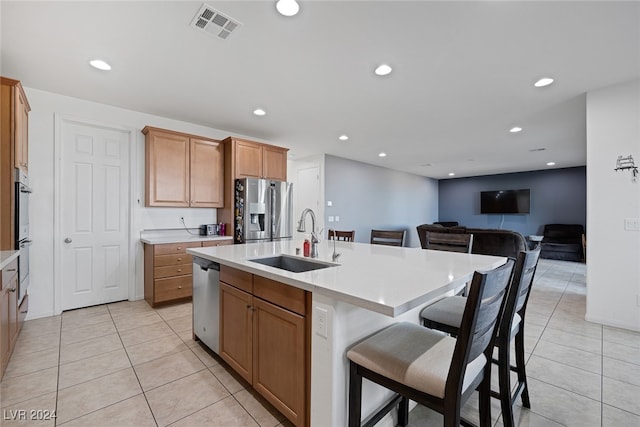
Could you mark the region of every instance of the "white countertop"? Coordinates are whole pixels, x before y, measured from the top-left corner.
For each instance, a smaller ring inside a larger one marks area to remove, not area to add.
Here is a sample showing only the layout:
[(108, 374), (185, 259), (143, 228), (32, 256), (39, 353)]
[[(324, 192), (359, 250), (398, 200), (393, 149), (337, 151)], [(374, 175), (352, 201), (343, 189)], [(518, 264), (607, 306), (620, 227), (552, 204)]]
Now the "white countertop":
[(2, 250), (4, 251), (0, 251), (0, 270), (4, 269), (7, 265), (17, 258), (19, 254), (19, 250)]
[(222, 240), (232, 240), (234, 236), (220, 236), (216, 235), (206, 236), (200, 236), (198, 233), (198, 229), (189, 229), (189, 231), (182, 229), (169, 229), (165, 230), (143, 230), (140, 237), (141, 243), (152, 244), (181, 243), (184, 242), (196, 242)]
[[(254, 243), (214, 247), (186, 249), (190, 254), (313, 292), (317, 292), (354, 305), (394, 317), (433, 299), (471, 279), (474, 271), (494, 268), (506, 262), (506, 257), (500, 257), (439, 251), (345, 242), (337, 242), (336, 249), (341, 255), (337, 262), (338, 266), (299, 273), (295, 273), (249, 261), (255, 258), (261, 258), (282, 254), (295, 255), (295, 247), (302, 248), (302, 240), (278, 242)], [(331, 256), (333, 252), (333, 242), (325, 240), (318, 245), (319, 261), (331, 263)]]

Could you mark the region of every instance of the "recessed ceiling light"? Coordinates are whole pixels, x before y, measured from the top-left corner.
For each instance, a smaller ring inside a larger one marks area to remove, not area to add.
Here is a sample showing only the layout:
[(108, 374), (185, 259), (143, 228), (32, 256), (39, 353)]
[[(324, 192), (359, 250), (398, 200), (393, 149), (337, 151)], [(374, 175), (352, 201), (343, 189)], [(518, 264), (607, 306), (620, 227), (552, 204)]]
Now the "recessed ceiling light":
[(384, 152), (381, 152), (377, 155), (380, 157), (385, 157), (388, 155)]
[(94, 59), (89, 62), (91, 66), (98, 69), (106, 71), (111, 70), (111, 66), (106, 62), (102, 60), (98, 59)]
[(299, 11), (299, 4), (294, 0), (279, 0), (276, 4), (276, 8), (279, 13), (284, 16), (290, 17), (296, 15)]
[(534, 83), (534, 86), (540, 88), (540, 87), (544, 87), (550, 85), (554, 82), (554, 79), (553, 78), (545, 77), (540, 79)]
[(380, 64), (375, 70), (375, 74), (381, 76), (385, 76), (391, 73), (392, 69), (388, 64)]
[(266, 115), (266, 111), (260, 108), (258, 108), (253, 111), (254, 116), (255, 115), (258, 116), (262, 116)]
[(343, 134), (338, 137), (338, 139), (341, 141), (346, 141), (350, 138), (345, 134)]
[(449, 176), (455, 176), (455, 173), (452, 172), (447, 175)]
[(546, 165), (549, 166), (553, 166), (557, 163), (553, 162), (547, 162)]
[(518, 126), (515, 126), (513, 127), (508, 131), (512, 133), (517, 133), (522, 131), (523, 130), (522, 128)]

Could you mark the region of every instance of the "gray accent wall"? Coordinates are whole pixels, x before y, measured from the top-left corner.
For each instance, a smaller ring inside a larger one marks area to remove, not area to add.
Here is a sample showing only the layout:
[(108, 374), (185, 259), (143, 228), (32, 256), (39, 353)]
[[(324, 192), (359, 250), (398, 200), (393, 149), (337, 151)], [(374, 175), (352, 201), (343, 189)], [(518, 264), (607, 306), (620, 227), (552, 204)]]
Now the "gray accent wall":
[[(541, 235), (545, 224), (558, 223), (586, 225), (586, 167), (568, 168), (453, 179), (439, 180), (439, 221), (457, 221), (463, 226), (482, 228), (499, 228), (517, 231), (525, 236), (534, 234)], [(530, 214), (480, 214), (480, 191), (505, 190), (510, 189), (531, 189)]]
[[(415, 247), (421, 246), (416, 231), (416, 225), (438, 221), (438, 181), (433, 179), (406, 173), (334, 156), (325, 155), (325, 227), (341, 230), (356, 230), (355, 241), (369, 243), (371, 229), (381, 229), (388, 230), (407, 229), (407, 235), (404, 246)], [(328, 222), (328, 216), (339, 216), (339, 222)], [(323, 239), (327, 236), (326, 228), (323, 232)], [(332, 202), (332, 206), (327, 206), (328, 202)]]

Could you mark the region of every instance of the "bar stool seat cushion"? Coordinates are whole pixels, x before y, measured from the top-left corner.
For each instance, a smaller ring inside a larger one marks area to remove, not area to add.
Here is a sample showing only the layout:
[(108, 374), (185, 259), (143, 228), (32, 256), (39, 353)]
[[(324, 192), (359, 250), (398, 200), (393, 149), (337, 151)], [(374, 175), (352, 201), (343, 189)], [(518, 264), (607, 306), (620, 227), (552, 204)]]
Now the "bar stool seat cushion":
[[(440, 398), (444, 398), (446, 382), (456, 343), (456, 339), (438, 331), (432, 330), (416, 324), (405, 322), (400, 322), (386, 328), (356, 345), (348, 351), (347, 355), (350, 360), (369, 370), (418, 390)], [(466, 390), (471, 382), (479, 375), (486, 363), (485, 354), (481, 354), (467, 365), (462, 393)]]
[[(421, 319), (425, 319), (442, 324), (451, 326), (459, 329), (467, 298), (459, 296), (451, 296), (442, 299), (426, 307), (421, 311), (420, 316)], [(511, 328), (511, 336), (513, 336), (518, 330), (521, 320), (521, 318), (518, 313), (515, 313)]]

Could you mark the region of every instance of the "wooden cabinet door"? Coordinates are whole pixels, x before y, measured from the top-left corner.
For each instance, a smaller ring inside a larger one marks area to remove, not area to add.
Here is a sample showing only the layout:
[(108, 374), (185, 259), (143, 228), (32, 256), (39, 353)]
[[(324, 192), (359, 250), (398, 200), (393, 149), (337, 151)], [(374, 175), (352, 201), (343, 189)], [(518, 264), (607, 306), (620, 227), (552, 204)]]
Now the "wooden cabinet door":
[(9, 297), (8, 284), (5, 284), (3, 288), (0, 292), (0, 380), (7, 364), (10, 354), (10, 345), (9, 322)]
[(253, 303), (254, 309), (253, 376), (253, 387), (298, 427), (305, 423), (305, 318), (254, 296)]
[(8, 309), (9, 319), (8, 323), (9, 333), (9, 349), (13, 349), (18, 332), (18, 305), (17, 301), (18, 295), (18, 275), (14, 274), (10, 280), (8, 294)]
[(262, 165), (263, 167), (263, 153), (261, 144), (254, 143), (247, 141), (242, 141), (238, 140), (236, 143), (236, 156), (235, 160), (236, 164), (236, 178), (252, 177), (261, 178), (263, 175)]
[(145, 196), (146, 206), (189, 207), (189, 169), (190, 165), (189, 138), (185, 136), (168, 132), (160, 132), (156, 130), (150, 130), (147, 135), (145, 148), (146, 164), (145, 178), (147, 191)]
[(251, 384), (253, 375), (252, 358), (252, 342), (253, 338), (252, 327), (252, 295), (221, 282), (220, 287), (220, 356), (239, 374)]
[(15, 167), (20, 169), (25, 173), (27, 173), (28, 165), (28, 119), (29, 107), (24, 94), (20, 86), (14, 86), (15, 108), (15, 162)]
[(223, 207), (224, 202), (223, 197), (223, 190), (224, 178), (223, 174), (224, 164), (224, 153), (222, 144), (217, 142), (210, 141), (191, 138), (190, 143), (190, 207)]
[(287, 177), (287, 150), (269, 146), (263, 146), (263, 174), (264, 178), (277, 180), (286, 181)]

